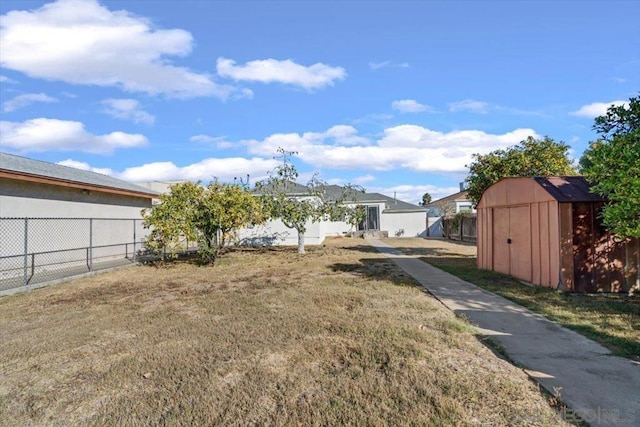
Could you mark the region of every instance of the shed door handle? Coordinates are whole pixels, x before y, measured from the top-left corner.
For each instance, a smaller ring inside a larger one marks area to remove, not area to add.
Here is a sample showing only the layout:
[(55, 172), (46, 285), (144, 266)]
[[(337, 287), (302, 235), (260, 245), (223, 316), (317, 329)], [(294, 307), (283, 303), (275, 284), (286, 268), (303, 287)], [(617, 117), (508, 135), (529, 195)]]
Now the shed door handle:
[(512, 244), (512, 239), (510, 238), (507, 239), (507, 244)]

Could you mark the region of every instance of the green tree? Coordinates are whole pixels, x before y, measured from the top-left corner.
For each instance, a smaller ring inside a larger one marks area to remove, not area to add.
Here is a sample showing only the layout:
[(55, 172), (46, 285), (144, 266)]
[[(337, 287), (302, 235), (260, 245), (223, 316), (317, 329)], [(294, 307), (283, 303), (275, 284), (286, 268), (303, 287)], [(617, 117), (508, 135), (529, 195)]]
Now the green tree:
[(186, 239), (198, 242), (200, 258), (203, 263), (212, 264), (229, 242), (233, 232), (251, 223), (258, 224), (265, 221), (260, 201), (243, 186), (214, 182), (209, 184), (206, 188), (196, 183), (187, 182), (170, 186), (170, 192), (162, 195), (159, 204), (143, 211), (145, 227), (153, 228), (147, 240), (148, 247), (156, 251), (169, 251), (174, 253), (183, 248), (182, 241)]
[(155, 252), (168, 251), (173, 253), (183, 249), (183, 240), (197, 241), (199, 234), (194, 219), (197, 212), (197, 207), (204, 194), (204, 188), (197, 183), (187, 182), (172, 185), (169, 192), (161, 195), (159, 199), (159, 203), (142, 211), (145, 228), (151, 228), (151, 232), (146, 241), (147, 247)]
[(260, 201), (247, 189), (240, 185), (225, 184), (217, 182), (212, 182), (207, 187), (195, 210), (194, 223), (200, 235), (200, 245), (199, 252), (203, 262), (213, 264), (215, 260), (230, 242), (234, 234), (237, 230), (250, 224), (259, 224), (265, 221), (265, 216)]
[(315, 223), (322, 220), (345, 221), (353, 225), (361, 216), (362, 210), (355, 206), (350, 208), (344, 202), (348, 200), (356, 202), (356, 195), (359, 190), (352, 186), (343, 187), (338, 195), (334, 192), (329, 194), (327, 184), (315, 174), (303, 189), (296, 182), (299, 175), (295, 166), (291, 161), (291, 157), (297, 153), (279, 148), (276, 158), (282, 162), (270, 174), (269, 178), (256, 184), (256, 191), (262, 195), (262, 203), (271, 218), (279, 218), (287, 228), (296, 230), (298, 239), (298, 253), (305, 254), (305, 235), (308, 223)]
[(588, 180), (593, 183), (592, 191), (606, 198), (607, 202), (603, 209), (602, 216), (603, 222), (613, 233), (623, 237), (640, 237), (640, 97), (632, 97), (627, 105), (609, 107), (606, 114), (596, 118), (593, 128), (600, 134), (600, 139), (592, 143), (580, 159), (581, 170)]
[(421, 206), (425, 206), (429, 204), (431, 202), (432, 198), (432, 197), (427, 191), (422, 197)]
[(468, 197), (476, 206), (485, 190), (491, 185), (506, 177), (523, 177), (565, 175), (575, 175), (576, 172), (567, 155), (570, 147), (562, 142), (557, 142), (550, 138), (537, 139), (530, 137), (514, 146), (509, 147), (503, 150), (497, 150), (485, 155), (479, 154), (473, 154), (474, 161), (469, 165), (469, 174), (465, 181), (467, 185)]

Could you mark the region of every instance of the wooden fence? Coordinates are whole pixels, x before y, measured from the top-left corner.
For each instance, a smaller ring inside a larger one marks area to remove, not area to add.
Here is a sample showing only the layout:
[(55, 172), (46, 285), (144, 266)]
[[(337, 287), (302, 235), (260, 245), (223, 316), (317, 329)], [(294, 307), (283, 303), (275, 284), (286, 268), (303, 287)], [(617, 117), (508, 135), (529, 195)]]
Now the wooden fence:
[(443, 236), (450, 240), (466, 241), (471, 242), (477, 242), (477, 230), (476, 226), (477, 222), (477, 217), (475, 213), (471, 213), (463, 216), (454, 217), (455, 216), (447, 217), (443, 217), (442, 222), (443, 232)]

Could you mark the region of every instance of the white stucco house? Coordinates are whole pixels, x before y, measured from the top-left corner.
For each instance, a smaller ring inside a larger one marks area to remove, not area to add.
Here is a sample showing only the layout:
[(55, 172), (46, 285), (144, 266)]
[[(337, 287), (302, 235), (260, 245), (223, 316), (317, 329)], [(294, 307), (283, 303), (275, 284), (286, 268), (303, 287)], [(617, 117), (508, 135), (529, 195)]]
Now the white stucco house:
[(467, 190), (462, 189), (462, 183), (461, 186), (461, 191), (434, 201), (426, 205), (428, 226), (428, 237), (443, 237), (442, 222), (442, 216), (454, 215), (460, 212), (471, 212), (475, 214), (476, 210), (472, 203), (468, 198)]
[[(355, 228), (343, 221), (322, 221), (315, 223), (308, 223), (305, 238), (305, 244), (321, 244), (327, 237), (336, 236), (341, 236), (353, 231), (365, 231), (374, 232), (392, 237), (426, 237), (426, 223), (425, 218), (426, 208), (399, 200), (379, 193), (356, 193), (355, 198), (344, 202), (349, 206), (361, 205), (365, 207), (366, 218)], [(272, 245), (297, 245), (297, 231), (288, 228), (279, 220), (274, 220), (262, 225), (244, 229), (239, 231), (238, 236), (239, 243), (244, 244)], [(298, 184), (293, 184), (289, 193), (291, 197), (308, 197), (306, 187)], [(326, 186), (326, 192), (328, 196), (341, 194), (344, 188), (334, 185)]]

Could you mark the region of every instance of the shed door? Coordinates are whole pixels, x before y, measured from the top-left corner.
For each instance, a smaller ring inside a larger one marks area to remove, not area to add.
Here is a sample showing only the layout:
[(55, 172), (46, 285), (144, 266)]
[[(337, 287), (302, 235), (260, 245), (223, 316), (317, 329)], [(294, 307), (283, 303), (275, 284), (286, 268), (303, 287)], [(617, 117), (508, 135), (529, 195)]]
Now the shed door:
[(510, 249), (507, 244), (507, 240), (509, 237), (509, 208), (495, 208), (493, 212), (493, 270), (505, 274), (510, 274)]
[(531, 235), (531, 222), (529, 206), (519, 206), (517, 207), (495, 208), (493, 213), (494, 225), (493, 233), (494, 239), (493, 243), (494, 253), (494, 270), (503, 273), (508, 274), (526, 281), (530, 282), (532, 278)]

